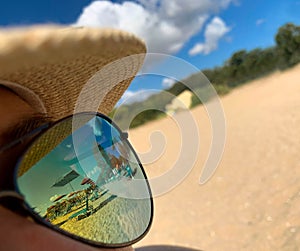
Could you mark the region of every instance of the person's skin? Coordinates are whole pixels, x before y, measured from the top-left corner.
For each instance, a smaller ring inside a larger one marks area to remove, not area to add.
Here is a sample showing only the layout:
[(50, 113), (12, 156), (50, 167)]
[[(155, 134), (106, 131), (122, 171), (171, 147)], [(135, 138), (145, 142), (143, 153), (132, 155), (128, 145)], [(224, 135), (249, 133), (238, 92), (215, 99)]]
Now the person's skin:
[[(112, 249), (96, 248), (74, 240), (34, 222), (11, 211), (0, 205), (0, 251), (11, 251), (15, 250), (22, 251), (51, 251), (55, 250), (70, 251), (91, 251), (112, 250)], [(8, 143), (9, 139), (7, 136), (7, 132), (22, 120), (31, 118), (36, 114), (35, 110), (28, 104), (15, 94), (7, 89), (0, 86), (0, 148)], [(20, 145), (4, 153), (0, 154), (0, 187), (6, 187), (8, 178), (12, 172), (16, 160), (23, 150), (24, 146)], [(131, 246), (126, 248), (113, 249), (114, 250), (126, 251), (133, 250)]]

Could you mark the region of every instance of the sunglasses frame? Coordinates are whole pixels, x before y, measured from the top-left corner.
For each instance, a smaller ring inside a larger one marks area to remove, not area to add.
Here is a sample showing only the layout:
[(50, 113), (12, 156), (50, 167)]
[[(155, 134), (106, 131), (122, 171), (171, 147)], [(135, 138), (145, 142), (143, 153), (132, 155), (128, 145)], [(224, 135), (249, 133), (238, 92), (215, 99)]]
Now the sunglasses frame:
[[(35, 222), (40, 224), (69, 237), (73, 239), (96, 247), (111, 248), (117, 248), (130, 246), (145, 237), (145, 236), (149, 231), (151, 227), (153, 220), (153, 215), (154, 207), (152, 194), (148, 180), (146, 174), (142, 165), (135, 151), (132, 146), (128, 140), (128, 134), (120, 129), (110, 118), (103, 114), (95, 112), (81, 112), (63, 118), (59, 120), (52, 123), (47, 123), (35, 129), (30, 133), (18, 140), (10, 143), (11, 147), (4, 147), (5, 150), (13, 147), (28, 137), (34, 135), (34, 136), (27, 145), (24, 151), (20, 155), (14, 167), (13, 182), (14, 190), (8, 190), (0, 191), (0, 200), (4, 198), (5, 200), (12, 198), (14, 199), (14, 204), (17, 200), (22, 206), (22, 211), (19, 210), (16, 212), (24, 216), (30, 216)], [(123, 243), (117, 244), (111, 244), (93, 241), (73, 234), (62, 229), (50, 223), (45, 220), (31, 208), (20, 191), (17, 184), (18, 172), (18, 168), (25, 155), (32, 145), (42, 136), (50, 130), (55, 126), (62, 122), (74, 117), (80, 116), (83, 115), (90, 115), (96, 117), (100, 117), (105, 120), (120, 133), (121, 137), (126, 143), (129, 147), (135, 157), (138, 164), (145, 179), (146, 184), (148, 189), (151, 211), (149, 223), (147, 227), (143, 233), (137, 238), (131, 241)], [(8, 208), (12, 210), (12, 206), (7, 206)], [(3, 204), (5, 205), (9, 204), (8, 202)]]

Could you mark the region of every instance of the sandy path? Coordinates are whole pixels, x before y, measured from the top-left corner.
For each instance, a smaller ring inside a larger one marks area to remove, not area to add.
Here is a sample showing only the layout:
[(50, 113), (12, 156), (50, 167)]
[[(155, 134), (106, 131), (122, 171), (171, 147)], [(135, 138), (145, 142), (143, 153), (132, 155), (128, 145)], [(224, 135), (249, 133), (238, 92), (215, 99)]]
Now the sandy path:
[[(211, 180), (204, 185), (199, 185), (198, 181), (203, 164), (207, 156), (211, 133), (207, 116), (202, 107), (197, 107), (192, 112), (199, 124), (199, 130), (201, 147), (196, 164), (190, 174), (183, 182), (170, 192), (155, 199), (155, 217), (153, 226), (147, 237), (136, 246), (141, 246), (159, 244), (170, 244), (181, 245), (198, 248), (204, 250), (300, 250), (300, 89), (300, 65), (283, 73), (276, 73), (235, 90), (222, 99), (227, 123), (227, 138), (225, 151), (220, 166)], [(165, 135), (167, 144), (164, 155), (157, 161), (145, 166), (150, 177), (154, 177), (168, 170), (176, 160), (180, 149), (179, 131), (175, 124), (169, 119), (163, 119), (149, 124), (130, 132), (130, 138), (134, 146), (140, 151), (146, 151), (149, 147), (147, 140), (150, 131), (159, 130)]]

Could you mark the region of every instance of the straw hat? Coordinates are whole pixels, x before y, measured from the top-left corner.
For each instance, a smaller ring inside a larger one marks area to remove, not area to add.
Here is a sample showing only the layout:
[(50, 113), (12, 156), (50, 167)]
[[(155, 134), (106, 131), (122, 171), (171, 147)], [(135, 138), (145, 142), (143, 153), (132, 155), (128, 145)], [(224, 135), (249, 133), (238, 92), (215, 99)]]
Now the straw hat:
[[(110, 112), (142, 65), (144, 59), (145, 45), (142, 41), (134, 36), (123, 31), (106, 29), (45, 26), (38, 26), (27, 28), (9, 29), (0, 31), (0, 84), (9, 88), (41, 112), (55, 119), (59, 119), (73, 113), (78, 98), (84, 87), (88, 85), (88, 89), (84, 90), (86, 94), (80, 100), (82, 107), (88, 110), (96, 104), (91, 104), (99, 95), (104, 97), (97, 106), (99, 112), (106, 114)], [(109, 64), (124, 57), (131, 58), (116, 66), (110, 67), (114, 71), (106, 70), (105, 74), (96, 75)]]

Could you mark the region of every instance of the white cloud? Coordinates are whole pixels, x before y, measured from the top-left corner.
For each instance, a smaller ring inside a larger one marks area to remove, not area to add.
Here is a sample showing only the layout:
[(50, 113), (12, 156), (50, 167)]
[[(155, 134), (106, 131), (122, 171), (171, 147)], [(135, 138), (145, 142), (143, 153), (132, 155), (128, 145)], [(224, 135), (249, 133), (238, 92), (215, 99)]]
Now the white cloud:
[(169, 78), (165, 78), (162, 80), (162, 84), (163, 88), (169, 88), (173, 86), (176, 81), (173, 79)]
[(201, 31), (205, 22), (210, 15), (217, 13), (223, 9), (227, 8), (230, 3), (234, 2), (234, 0), (203, 0), (199, 1), (191, 0), (138, 0), (138, 2), (133, 2), (113, 3), (109, 1), (97, 1), (93, 2), (83, 10), (75, 25), (83, 26), (106, 27), (112, 27), (126, 30), (133, 33), (142, 38), (146, 41), (149, 52), (173, 54), (179, 51), (190, 38)]
[(206, 55), (215, 50), (218, 48), (218, 43), (221, 38), (227, 33), (231, 30), (230, 29), (221, 18), (217, 17), (214, 17), (210, 23), (206, 26), (205, 31), (205, 42), (203, 43), (198, 43), (194, 45), (194, 47), (189, 50), (189, 55), (194, 56), (198, 54), (204, 54)]
[(204, 44), (198, 43), (194, 45), (194, 47), (189, 50), (189, 55), (193, 56), (198, 54), (203, 53), (204, 49)]
[(264, 24), (266, 20), (264, 19), (259, 19), (256, 21), (256, 25), (259, 26), (263, 24), (263, 22)]
[(142, 90), (134, 91), (126, 90), (125, 92), (118, 103), (118, 105), (123, 104), (130, 104), (136, 102), (140, 102), (145, 100), (152, 95), (158, 92), (153, 90), (152, 90), (140, 89)]

